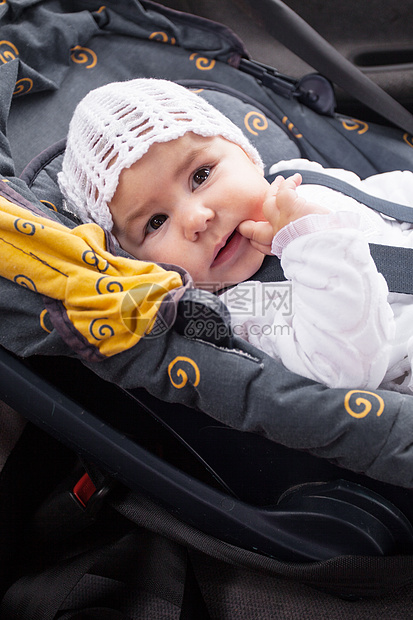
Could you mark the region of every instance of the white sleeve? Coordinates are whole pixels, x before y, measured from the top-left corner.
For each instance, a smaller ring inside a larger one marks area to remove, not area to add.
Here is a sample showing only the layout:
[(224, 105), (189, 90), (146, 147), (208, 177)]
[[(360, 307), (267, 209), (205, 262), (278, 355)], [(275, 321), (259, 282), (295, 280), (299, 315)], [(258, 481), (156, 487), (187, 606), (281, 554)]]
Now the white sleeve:
[(288, 169), (300, 171), (306, 171), (307, 170), (321, 173), (343, 181), (371, 195), (393, 202), (413, 207), (413, 172), (409, 170), (397, 170), (375, 174), (362, 180), (354, 172), (338, 168), (325, 168), (319, 163), (300, 158), (289, 160), (284, 160), (274, 163), (270, 168), (269, 173), (273, 175)]
[(371, 194), (389, 201), (413, 207), (413, 172), (405, 170), (398, 170), (389, 172), (377, 174), (360, 181), (360, 189), (365, 192)]
[[(308, 224), (298, 221), (287, 227), (295, 230), (283, 230), (284, 240), (274, 237), (274, 242), (281, 254), (281, 263), (288, 282), (280, 283), (245, 283), (237, 288), (252, 286), (255, 294), (251, 315), (247, 317), (234, 302), (234, 294), (223, 301), (229, 306), (235, 327), (242, 336), (269, 354), (280, 359), (289, 370), (315, 380), (330, 387), (361, 388), (376, 389), (380, 384), (387, 369), (389, 357), (389, 344), (394, 332), (394, 320), (387, 298), (388, 292), (385, 280), (377, 271), (363, 233), (354, 226), (354, 214), (335, 213), (321, 216), (305, 216), (318, 221)], [(290, 287), (290, 305), (286, 304), (285, 287)], [(310, 232), (303, 232), (299, 225), (310, 226)], [(349, 218), (346, 228), (344, 220), (348, 214)]]

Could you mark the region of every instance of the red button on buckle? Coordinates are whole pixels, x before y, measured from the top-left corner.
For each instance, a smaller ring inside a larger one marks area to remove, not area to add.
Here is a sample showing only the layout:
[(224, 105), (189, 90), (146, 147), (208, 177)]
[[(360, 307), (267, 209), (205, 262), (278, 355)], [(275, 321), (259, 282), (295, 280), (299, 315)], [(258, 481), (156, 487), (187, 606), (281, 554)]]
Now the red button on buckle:
[(73, 488), (73, 493), (76, 498), (83, 507), (86, 508), (88, 502), (92, 496), (96, 492), (96, 488), (92, 481), (87, 473), (85, 473)]

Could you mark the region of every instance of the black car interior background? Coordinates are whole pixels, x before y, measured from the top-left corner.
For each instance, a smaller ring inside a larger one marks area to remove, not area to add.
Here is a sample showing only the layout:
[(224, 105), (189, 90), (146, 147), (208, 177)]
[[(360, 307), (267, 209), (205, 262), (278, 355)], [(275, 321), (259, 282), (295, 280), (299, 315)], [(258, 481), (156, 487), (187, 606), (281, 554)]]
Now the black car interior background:
[[(350, 0), (343, 2), (326, 2), (322, 0), (287, 0), (283, 3), (289, 7), (347, 59), (407, 109), (413, 111), (412, 79), (413, 53), (410, 16), (413, 6), (412, 0), (403, 0), (397, 4), (380, 0), (365, 2)], [(209, 0), (205, 1), (189, 0), (164, 0), (162, 4), (171, 8), (190, 12), (227, 25), (242, 39), (251, 55), (255, 60), (276, 68), (282, 73), (298, 78), (312, 71), (312, 66), (293, 53), (270, 34), (273, 25), (258, 11), (258, 6), (265, 3), (253, 3), (246, 0)], [(338, 87), (336, 91), (338, 110), (351, 116), (383, 123), (379, 116)]]

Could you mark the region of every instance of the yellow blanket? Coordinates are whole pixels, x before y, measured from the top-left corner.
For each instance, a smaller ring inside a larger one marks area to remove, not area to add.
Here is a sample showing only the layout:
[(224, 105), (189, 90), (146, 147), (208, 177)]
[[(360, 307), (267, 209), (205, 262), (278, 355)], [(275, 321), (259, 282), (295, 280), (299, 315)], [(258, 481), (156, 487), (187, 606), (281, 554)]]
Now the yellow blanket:
[(134, 346), (144, 334), (151, 331), (160, 305), (168, 292), (183, 285), (179, 273), (165, 270), (154, 264), (115, 256), (105, 250), (105, 236), (103, 230), (95, 224), (84, 224), (72, 230), (55, 221), (40, 217), (0, 196), (0, 275), (21, 285), (62, 302), (73, 326), (105, 356), (110, 356)]

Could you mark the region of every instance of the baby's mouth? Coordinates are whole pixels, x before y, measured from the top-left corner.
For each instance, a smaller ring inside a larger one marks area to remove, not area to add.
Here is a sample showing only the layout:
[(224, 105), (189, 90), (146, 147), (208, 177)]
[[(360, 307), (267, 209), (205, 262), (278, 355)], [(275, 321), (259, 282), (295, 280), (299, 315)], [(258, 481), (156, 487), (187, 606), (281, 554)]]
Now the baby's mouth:
[(216, 266), (218, 264), (225, 261), (232, 254), (232, 250), (235, 249), (234, 245), (238, 246), (238, 242), (234, 244), (234, 239), (242, 236), (235, 229), (228, 237), (223, 245), (218, 251), (215, 255), (212, 266)]
[(229, 236), (226, 241), (222, 248), (219, 250), (215, 258), (217, 258), (225, 249), (229, 243), (230, 243), (234, 236), (236, 232), (236, 230), (234, 230)]

